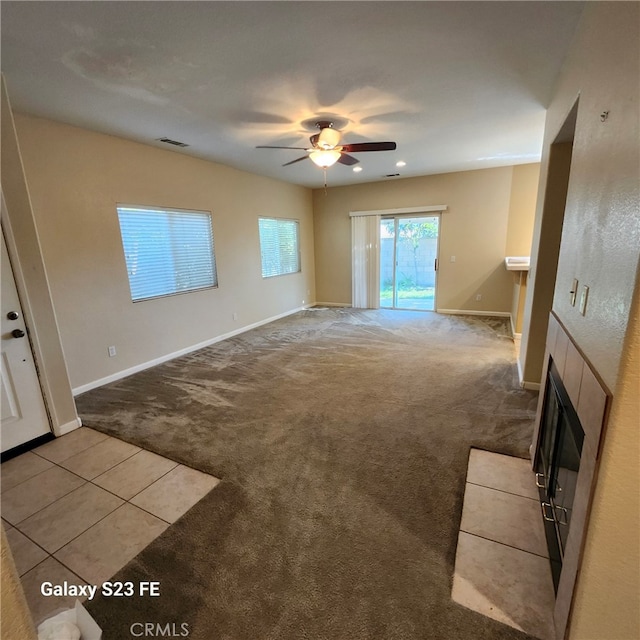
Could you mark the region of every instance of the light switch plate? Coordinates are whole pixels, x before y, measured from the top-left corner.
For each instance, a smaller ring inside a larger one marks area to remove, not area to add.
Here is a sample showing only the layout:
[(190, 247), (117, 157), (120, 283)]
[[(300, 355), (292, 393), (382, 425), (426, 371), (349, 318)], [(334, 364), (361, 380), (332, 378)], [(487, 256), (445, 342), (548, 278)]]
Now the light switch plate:
[(585, 285), (582, 289), (579, 308), (581, 314), (584, 316), (586, 312), (586, 308), (589, 290), (589, 287)]
[(570, 292), (571, 296), (571, 306), (575, 306), (577, 294), (578, 286), (578, 280), (574, 278)]

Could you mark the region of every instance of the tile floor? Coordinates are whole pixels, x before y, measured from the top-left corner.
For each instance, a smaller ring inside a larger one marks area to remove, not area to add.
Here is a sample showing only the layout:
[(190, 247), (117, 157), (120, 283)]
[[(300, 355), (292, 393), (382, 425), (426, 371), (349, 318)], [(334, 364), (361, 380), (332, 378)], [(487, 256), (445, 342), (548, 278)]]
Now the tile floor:
[(538, 495), (529, 461), (475, 449), (471, 449), (456, 558), (452, 597), (457, 603), (544, 640), (552, 640), (555, 636), (553, 624), (553, 613), (555, 598)]
[(43, 597), (39, 590), (43, 581), (98, 585), (107, 580), (219, 483), (218, 479), (86, 427), (85, 426), (0, 465), (2, 517), (7, 536), (35, 624), (61, 609), (74, 606), (75, 597)]

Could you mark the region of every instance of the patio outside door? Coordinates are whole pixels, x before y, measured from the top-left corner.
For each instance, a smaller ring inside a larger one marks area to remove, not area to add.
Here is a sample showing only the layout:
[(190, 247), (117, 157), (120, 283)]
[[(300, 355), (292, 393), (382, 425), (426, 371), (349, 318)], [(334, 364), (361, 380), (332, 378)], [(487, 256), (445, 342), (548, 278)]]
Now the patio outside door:
[(409, 216), (383, 217), (380, 221), (380, 307), (384, 308), (433, 311), (435, 306), (439, 226), (440, 216)]

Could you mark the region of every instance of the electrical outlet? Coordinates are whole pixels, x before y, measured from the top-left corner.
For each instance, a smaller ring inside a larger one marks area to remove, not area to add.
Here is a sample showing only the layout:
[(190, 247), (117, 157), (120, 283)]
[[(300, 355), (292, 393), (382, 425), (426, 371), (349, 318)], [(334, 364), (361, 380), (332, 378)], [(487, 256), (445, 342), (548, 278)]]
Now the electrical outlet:
[(232, 318), (235, 322), (237, 319), (237, 313), (235, 312), (233, 312), (232, 317)]
[(108, 353), (109, 357), (115, 357), (116, 355), (116, 347), (114, 346), (109, 346), (108, 349)]
[(476, 301), (480, 301), (482, 299), (482, 295), (481, 294), (477, 294), (476, 297)]
[(454, 255), (453, 254), (450, 258), (450, 262), (455, 263), (456, 261), (456, 256)]

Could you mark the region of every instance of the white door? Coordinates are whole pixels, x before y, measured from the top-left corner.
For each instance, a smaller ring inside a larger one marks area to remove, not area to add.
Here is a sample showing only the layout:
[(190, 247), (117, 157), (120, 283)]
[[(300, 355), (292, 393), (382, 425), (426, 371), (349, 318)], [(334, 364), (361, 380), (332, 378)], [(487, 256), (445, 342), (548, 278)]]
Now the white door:
[(1, 284), (1, 422), (0, 441), (2, 453), (6, 451), (50, 432), (50, 427), (39, 382), (13, 274), (3, 233), (2, 239)]

